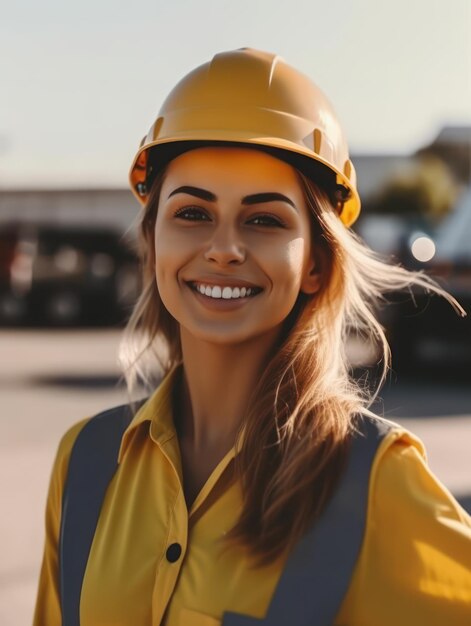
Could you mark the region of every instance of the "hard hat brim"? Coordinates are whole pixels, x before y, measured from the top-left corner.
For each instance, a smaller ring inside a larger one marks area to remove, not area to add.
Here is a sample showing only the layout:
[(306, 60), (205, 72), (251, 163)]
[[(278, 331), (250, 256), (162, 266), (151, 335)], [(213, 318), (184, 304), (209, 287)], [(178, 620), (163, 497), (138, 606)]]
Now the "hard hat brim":
[[(347, 227), (354, 223), (360, 213), (361, 203), (355, 184), (352, 184), (352, 178), (355, 182), (355, 173), (353, 167), (348, 178), (329, 161), (316, 154), (309, 148), (279, 137), (266, 137), (256, 136), (252, 133), (238, 131), (233, 133), (207, 130), (203, 133), (195, 132), (176, 134), (169, 139), (161, 138), (144, 144), (138, 151), (130, 168), (129, 177), (132, 192), (142, 205), (147, 201), (147, 194), (141, 196), (137, 190), (136, 171), (146, 166), (149, 153), (153, 152), (153, 161), (159, 167), (159, 153), (161, 153), (161, 167), (165, 166), (168, 162), (183, 152), (207, 145), (228, 144), (236, 144), (242, 147), (251, 145), (261, 147), (267, 147), (305, 157), (306, 163), (315, 162), (325, 167), (336, 176), (336, 182), (349, 190), (349, 196), (345, 202), (339, 217)], [(146, 179), (147, 172), (140, 176), (141, 181)]]

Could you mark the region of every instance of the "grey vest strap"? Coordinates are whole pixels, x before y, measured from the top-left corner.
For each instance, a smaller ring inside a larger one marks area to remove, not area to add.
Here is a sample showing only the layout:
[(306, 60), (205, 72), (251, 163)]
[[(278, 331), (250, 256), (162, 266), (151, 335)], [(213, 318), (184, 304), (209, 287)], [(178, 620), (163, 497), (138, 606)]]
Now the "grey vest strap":
[[(364, 417), (360, 424), (362, 434), (353, 438), (346, 468), (334, 494), (319, 520), (298, 544), (288, 559), (265, 618), (258, 619), (235, 613), (224, 613), (222, 626), (285, 626), (290, 623), (299, 626), (331, 626), (345, 596), (362, 544), (365, 528), (371, 466), (380, 442), (394, 426), (388, 422)], [(79, 626), (80, 595), (86, 566), (105, 492), (117, 468), (117, 458), (122, 436), (132, 417), (127, 405), (97, 415), (88, 422), (78, 436), (71, 455), (63, 499), (59, 552), (60, 574), (60, 586), (63, 626)]]
[(87, 562), (106, 489), (117, 469), (117, 459), (122, 437), (133, 416), (129, 405), (123, 405), (101, 413), (89, 420), (79, 433), (71, 453), (63, 495), (59, 547), (60, 592), (62, 616), (62, 626), (80, 626), (80, 597), (83, 579)]
[(288, 560), (276, 589), (265, 619), (256, 619), (234, 613), (226, 613), (221, 626), (284, 626), (291, 624), (298, 626), (332, 626), (346, 594), (361, 547), (365, 529), (368, 499), (370, 469), (380, 442), (394, 426), (388, 422), (364, 417), (359, 425), (364, 436), (355, 436), (352, 442), (346, 469), (332, 498), (318, 521), (296, 546)]

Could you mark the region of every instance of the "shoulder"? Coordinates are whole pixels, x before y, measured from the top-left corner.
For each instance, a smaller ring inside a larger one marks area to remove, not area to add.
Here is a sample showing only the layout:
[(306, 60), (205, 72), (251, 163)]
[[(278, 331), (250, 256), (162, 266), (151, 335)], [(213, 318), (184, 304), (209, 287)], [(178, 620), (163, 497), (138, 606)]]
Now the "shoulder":
[[(364, 546), (364, 551), (381, 556), (382, 560), (391, 564), (397, 562), (398, 568), (401, 562), (415, 563), (417, 572), (439, 571), (445, 560), (448, 567), (442, 567), (442, 572), (460, 569), (457, 564), (463, 560), (459, 555), (468, 554), (468, 563), (471, 558), (471, 518), (428, 465), (424, 444), (417, 436), (398, 424), (386, 420), (388, 428), (378, 446), (371, 466), (369, 479), (366, 532)], [(451, 562), (456, 556), (455, 567)], [(467, 586), (471, 582), (468, 575)]]
[(373, 424), (373, 428), (382, 434), (371, 468), (370, 481), (370, 500), (375, 497), (384, 485), (383, 483), (391, 481), (396, 484), (400, 476), (404, 478), (411, 472), (415, 472), (420, 468), (427, 468), (427, 456), (425, 447), (420, 438), (402, 426), (394, 422), (379, 417), (375, 419), (369, 418), (369, 423)]
[(83, 429), (90, 421), (93, 417), (87, 417), (74, 424), (64, 433), (59, 442), (54, 465), (54, 471), (63, 474), (65, 477), (71, 453), (78, 436)]
[(402, 454), (406, 449), (415, 459), (421, 459), (426, 465), (426, 453), (424, 445), (419, 438), (399, 424), (372, 414), (355, 416), (352, 446), (351, 463), (364, 467), (362, 472), (367, 472), (369, 483), (369, 505), (372, 498), (377, 491), (377, 482), (383, 480), (385, 475), (385, 467), (390, 469), (391, 463), (394, 467), (393, 472), (397, 470), (400, 474), (405, 468), (401, 462)]
[(418, 437), (401, 425), (391, 420), (377, 416), (373, 414), (360, 414), (355, 417), (354, 426), (357, 436), (365, 436), (369, 438), (374, 438), (378, 440), (378, 446), (375, 463), (377, 463), (384, 455), (388, 449), (392, 448), (396, 444), (414, 447), (423, 458), (427, 458), (424, 444)]
[[(74, 424), (64, 433), (59, 442), (54, 463), (53, 472), (53, 481), (63, 484), (66, 477), (72, 452), (76, 443), (79, 438), (87, 434), (89, 438), (98, 435), (98, 439), (106, 438), (110, 432), (110, 426), (111, 422), (120, 420), (120, 417), (124, 419), (124, 426), (118, 429), (118, 436), (127, 424), (126, 418), (127, 412), (131, 418), (132, 416), (130, 405), (121, 405), (105, 410), (81, 420)], [(98, 441), (99, 446), (104, 441)]]
[(471, 539), (471, 519), (458, 503), (447, 488), (429, 467), (423, 444), (411, 433), (406, 432), (402, 436), (385, 443), (384, 448), (379, 450), (372, 470), (370, 484), (370, 517), (378, 521), (395, 516), (397, 526), (407, 526), (411, 532), (419, 533), (422, 529), (434, 527), (444, 531), (448, 521), (454, 520), (459, 524), (454, 528), (466, 534), (468, 539)]
[(448, 490), (433, 473), (427, 463), (424, 445), (416, 435), (394, 423), (379, 445), (371, 468), (368, 497), (367, 525), (362, 548), (348, 594), (343, 606), (340, 623), (395, 625), (401, 623), (406, 625), (425, 624), (436, 626), (447, 623), (468, 624), (471, 595), (471, 577), (469, 572), (471, 537), (471, 519)]
[(403, 427), (393, 423), (394, 426), (384, 438), (378, 449), (371, 471), (369, 503), (371, 516), (382, 517), (400, 511), (423, 516), (431, 523), (437, 520), (439, 512), (457, 519), (471, 527), (470, 519), (451, 494), (429, 467), (425, 447), (418, 437)]
[(440, 480), (433, 472), (428, 464), (426, 450), (424, 445), (420, 438), (399, 424), (378, 418), (379, 423), (386, 423), (388, 428), (378, 447), (371, 469), (369, 491), (369, 516), (382, 516), (398, 509), (394, 507), (399, 506), (401, 511), (414, 510), (421, 510), (423, 514), (429, 515), (439, 507), (446, 505), (447, 511), (470, 526), (470, 518), (463, 510)]
[[(471, 577), (468, 569), (471, 559), (471, 518), (428, 465), (423, 444), (417, 437), (404, 428), (387, 436), (377, 454), (371, 474), (369, 496), (367, 530), (365, 540), (366, 561), (375, 562), (374, 570), (380, 571), (384, 568), (385, 579), (402, 578), (402, 585), (430, 587), (431, 596), (455, 596), (471, 600)], [(404, 563), (407, 563), (407, 575), (404, 579)]]
[(46, 511), (46, 523), (53, 531), (54, 537), (58, 536), (64, 486), (66, 480), (69, 464), (72, 449), (79, 434), (83, 429), (85, 425), (89, 422), (90, 418), (85, 418), (76, 423), (69, 428), (60, 439), (53, 465), (49, 483)]

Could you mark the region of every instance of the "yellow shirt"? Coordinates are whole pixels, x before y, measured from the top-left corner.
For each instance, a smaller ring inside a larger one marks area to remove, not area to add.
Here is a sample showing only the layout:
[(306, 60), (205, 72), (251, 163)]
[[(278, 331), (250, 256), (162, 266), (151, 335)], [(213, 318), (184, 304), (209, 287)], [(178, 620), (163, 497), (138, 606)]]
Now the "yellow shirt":
[[(243, 548), (221, 551), (218, 541), (233, 525), (242, 507), (240, 487), (232, 478), (234, 448), (219, 462), (188, 512), (184, 498), (179, 445), (172, 419), (171, 393), (174, 376), (171, 372), (137, 414), (124, 434), (119, 455), (119, 468), (108, 489), (92, 546), (83, 584), (81, 600), (81, 626), (219, 626), (225, 610), (261, 618), (265, 615), (284, 565), (285, 557), (262, 569), (251, 569), (249, 555)], [(427, 468), (422, 442), (399, 426), (380, 445), (371, 471), (366, 536), (348, 591), (335, 621), (335, 626), (464, 626), (471, 623), (471, 519)], [(52, 474), (46, 510), (46, 541), (33, 626), (61, 626), (58, 584), (57, 543), (60, 525), (62, 492), (70, 451), (76, 437), (87, 420), (83, 420), (67, 432), (61, 441)], [(171, 544), (179, 544), (182, 550), (179, 558), (171, 563), (165, 554)]]

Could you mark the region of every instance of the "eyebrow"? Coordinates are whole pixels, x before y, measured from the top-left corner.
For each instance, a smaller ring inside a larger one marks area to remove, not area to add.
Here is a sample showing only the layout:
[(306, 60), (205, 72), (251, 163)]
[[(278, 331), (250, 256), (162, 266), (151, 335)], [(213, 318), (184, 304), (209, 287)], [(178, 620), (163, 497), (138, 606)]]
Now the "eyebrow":
[[(242, 205), (249, 205), (258, 204), (266, 202), (279, 201), (285, 202), (297, 210), (296, 206), (292, 200), (283, 194), (276, 192), (264, 192), (246, 196), (241, 200)], [(210, 191), (196, 187), (190, 186), (181, 186), (172, 191), (169, 195), (167, 199), (179, 193), (183, 193), (195, 196), (206, 201), (213, 202), (217, 201), (217, 196)]]

